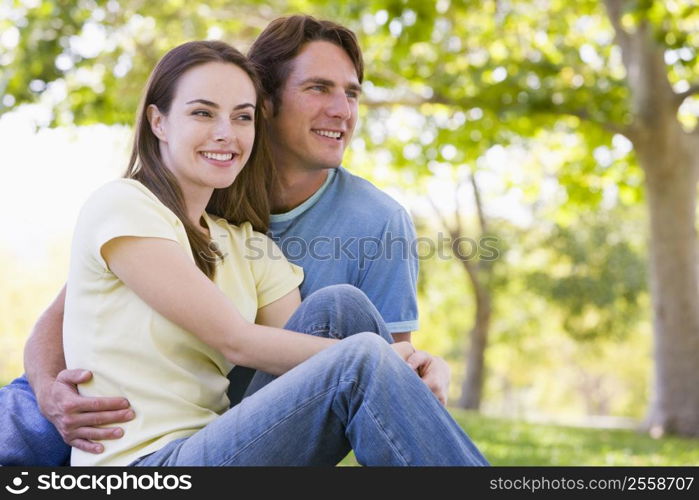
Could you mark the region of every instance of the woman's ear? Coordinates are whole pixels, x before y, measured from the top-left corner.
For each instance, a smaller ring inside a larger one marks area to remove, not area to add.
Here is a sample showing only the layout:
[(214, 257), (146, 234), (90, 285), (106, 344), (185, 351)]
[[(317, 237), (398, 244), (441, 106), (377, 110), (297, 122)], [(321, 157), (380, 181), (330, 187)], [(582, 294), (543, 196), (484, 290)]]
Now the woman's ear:
[(147, 107), (146, 113), (152, 131), (155, 136), (162, 141), (166, 141), (166, 136), (164, 122), (165, 117), (153, 103)]

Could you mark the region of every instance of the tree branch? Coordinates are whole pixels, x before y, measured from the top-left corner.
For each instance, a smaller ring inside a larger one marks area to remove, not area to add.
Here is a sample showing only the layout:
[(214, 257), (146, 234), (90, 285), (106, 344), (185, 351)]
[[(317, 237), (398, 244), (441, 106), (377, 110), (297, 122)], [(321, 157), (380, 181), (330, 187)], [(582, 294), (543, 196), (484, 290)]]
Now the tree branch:
[(699, 93), (699, 84), (691, 85), (688, 90), (676, 94), (676, 101), (678, 108), (684, 101), (684, 100), (691, 96)]
[(658, 43), (653, 34), (653, 27), (645, 13), (639, 12), (638, 21), (632, 31), (626, 31), (621, 24), (624, 7), (634, 3), (630, 0), (604, 0), (608, 15), (615, 31), (615, 41), (620, 46), (622, 58), (627, 73), (626, 80), (631, 92), (631, 110), (639, 124), (659, 130), (664, 128), (672, 120), (676, 120), (677, 104), (677, 95), (673, 90), (668, 77), (664, 56), (664, 46)]
[[(379, 100), (363, 99), (362, 104), (374, 109), (385, 107), (403, 106), (414, 107), (418, 107), (424, 104), (442, 104), (463, 109), (468, 109), (478, 106), (477, 100), (465, 99), (452, 99), (442, 95), (436, 95), (430, 98), (426, 98), (416, 95), (397, 99)], [(574, 116), (591, 123), (597, 125), (611, 133), (623, 135), (630, 139), (634, 132), (634, 126), (625, 127), (615, 123), (602, 121), (595, 119), (585, 110), (567, 110), (543, 109), (538, 111), (534, 109), (533, 114), (543, 114), (566, 115)], [(698, 88), (695, 92), (699, 92)]]
[(456, 233), (456, 235), (460, 235), (461, 228), (454, 229), (447, 221), (444, 215), (441, 211), (437, 206), (433, 199), (427, 194), (427, 198), (431, 205), (434, 211), (440, 220), (440, 221), (449, 234), (453, 237)]
[(479, 189), (475, 177), (475, 172), (472, 170), (470, 174), (470, 178), (472, 187), (473, 188), (479, 222), (481, 227), (481, 234), (483, 235), (487, 234), (488, 230)]
[(580, 119), (596, 125), (611, 133), (620, 134), (631, 140), (635, 132), (634, 127), (630, 126), (625, 127), (615, 123), (602, 121), (594, 119), (586, 110), (563, 110), (555, 114), (558, 114), (574, 116)]
[(360, 103), (370, 108), (375, 108), (401, 106), (416, 107), (425, 104), (443, 104), (449, 106), (454, 106), (467, 109), (477, 105), (475, 100), (456, 100), (448, 98), (444, 96), (438, 95), (427, 98), (415, 94), (408, 96), (395, 99), (381, 99), (375, 100), (363, 97)]
[(603, 0), (611, 23), (614, 29), (616, 41), (622, 49), (622, 54), (627, 53), (631, 40), (629, 35), (621, 24), (621, 16), (623, 8), (623, 5), (626, 0)]
[(458, 179), (456, 187), (454, 192), (455, 214), (456, 224), (460, 233), (463, 229), (461, 218), (461, 205), (459, 197), (459, 193), (463, 184), (463, 179)]

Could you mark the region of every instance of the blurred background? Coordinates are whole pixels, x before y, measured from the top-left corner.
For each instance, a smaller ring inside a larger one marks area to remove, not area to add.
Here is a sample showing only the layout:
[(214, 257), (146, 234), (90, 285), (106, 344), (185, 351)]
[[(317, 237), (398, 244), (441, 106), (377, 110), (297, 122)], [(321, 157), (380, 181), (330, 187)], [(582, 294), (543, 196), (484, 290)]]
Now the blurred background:
[(71, 232), (80, 206), (93, 189), (124, 172), (130, 143), (131, 127), (142, 88), (155, 62), (170, 48), (191, 39), (222, 39), (245, 51), (268, 22), (282, 15), (303, 12), (342, 23), (356, 31), (364, 51), (366, 71), (358, 128), (344, 165), (391, 194), (411, 211), (420, 237), (420, 331), (414, 335), (416, 345), (447, 358), (452, 368), (450, 408), (494, 464), (622, 464), (699, 464), (699, 293), (697, 286), (696, 196), (699, 167), (699, 3), (694, 0), (452, 0), (288, 1), (76, 0), (0, 0), (0, 380), (3, 386), (22, 372), (22, 348), (33, 324), (66, 280)]

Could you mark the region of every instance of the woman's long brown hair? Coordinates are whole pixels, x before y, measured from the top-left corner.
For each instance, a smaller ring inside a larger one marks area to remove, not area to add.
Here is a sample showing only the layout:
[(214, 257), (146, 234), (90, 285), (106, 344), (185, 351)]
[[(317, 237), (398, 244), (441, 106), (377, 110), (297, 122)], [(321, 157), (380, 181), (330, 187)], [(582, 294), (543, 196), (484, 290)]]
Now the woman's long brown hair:
[(274, 172), (269, 151), (264, 96), (254, 65), (240, 52), (226, 43), (218, 41), (193, 41), (181, 45), (168, 52), (157, 64), (150, 76), (139, 108), (130, 160), (124, 177), (137, 180), (143, 184), (180, 219), (186, 231), (196, 264), (210, 279), (214, 278), (216, 262), (224, 256), (199, 227), (188, 219), (181, 189), (175, 177), (162, 161), (158, 139), (153, 133), (146, 113), (149, 105), (154, 104), (161, 113), (167, 115), (170, 109), (180, 77), (189, 69), (210, 62), (221, 62), (234, 64), (243, 70), (251, 79), (256, 91), (257, 99), (255, 113), (255, 142), (247, 163), (230, 187), (215, 189), (206, 209), (208, 213), (219, 216), (236, 225), (249, 220), (254, 229), (263, 233), (267, 231), (269, 219), (269, 201), (268, 194)]

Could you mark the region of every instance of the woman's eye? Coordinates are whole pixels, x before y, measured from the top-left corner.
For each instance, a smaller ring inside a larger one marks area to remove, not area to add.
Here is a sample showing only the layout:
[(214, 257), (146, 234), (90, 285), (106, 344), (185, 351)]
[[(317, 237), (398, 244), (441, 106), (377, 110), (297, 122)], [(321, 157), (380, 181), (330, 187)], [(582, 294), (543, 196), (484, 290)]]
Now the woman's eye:
[(249, 114), (245, 114), (241, 115), (239, 115), (239, 116), (235, 118), (238, 120), (247, 121), (251, 121), (253, 120), (253, 116)]
[(205, 110), (195, 110), (192, 114), (196, 116), (200, 116), (209, 117), (211, 116), (211, 113)]

